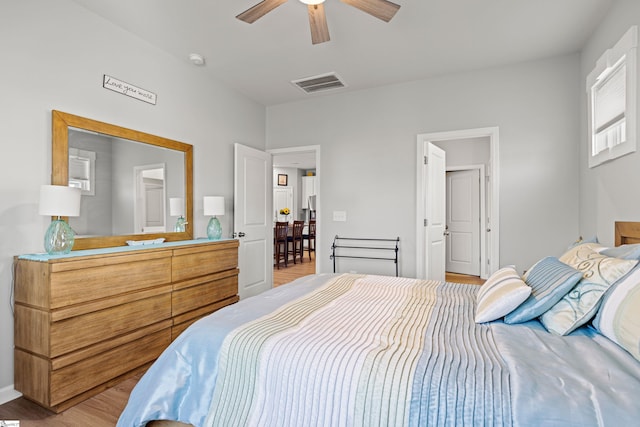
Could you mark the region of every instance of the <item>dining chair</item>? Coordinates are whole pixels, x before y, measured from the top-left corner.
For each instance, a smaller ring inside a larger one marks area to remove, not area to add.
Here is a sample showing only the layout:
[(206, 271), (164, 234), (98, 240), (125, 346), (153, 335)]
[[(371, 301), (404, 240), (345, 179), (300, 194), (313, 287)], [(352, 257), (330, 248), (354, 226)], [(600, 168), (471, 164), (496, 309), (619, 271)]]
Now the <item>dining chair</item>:
[(293, 223), (293, 227), (291, 235), (288, 235), (287, 239), (291, 246), (291, 250), (293, 257), (294, 264), (296, 264), (297, 257), (300, 257), (300, 261), (303, 262), (303, 235), (304, 221), (295, 220)]
[(308, 229), (307, 234), (303, 234), (303, 241), (307, 239), (307, 247), (309, 255), (309, 259), (311, 260), (311, 251), (315, 252), (316, 232), (316, 220), (310, 220), (308, 225)]
[(274, 256), (275, 262), (277, 269), (279, 269), (281, 260), (284, 260), (284, 266), (287, 267), (288, 265), (288, 241), (287, 237), (288, 233), (288, 222), (276, 222), (274, 230)]

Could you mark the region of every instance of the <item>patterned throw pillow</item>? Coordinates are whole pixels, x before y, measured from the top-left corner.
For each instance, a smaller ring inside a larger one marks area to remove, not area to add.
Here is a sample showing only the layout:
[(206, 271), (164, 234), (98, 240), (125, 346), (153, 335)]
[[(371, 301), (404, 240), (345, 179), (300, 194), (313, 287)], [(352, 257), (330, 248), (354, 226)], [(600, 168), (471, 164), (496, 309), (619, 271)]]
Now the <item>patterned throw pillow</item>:
[(640, 268), (636, 268), (628, 275), (616, 284), (607, 292), (593, 324), (602, 334), (625, 349), (640, 361), (640, 309)]
[(512, 312), (505, 316), (505, 323), (519, 323), (528, 321), (537, 317), (546, 311), (555, 304), (568, 292), (572, 289), (582, 276), (581, 272), (561, 262), (556, 257), (546, 257), (539, 261), (526, 272), (524, 279), (526, 283), (532, 288), (532, 293), (525, 302)]
[(475, 319), (475, 323), (481, 323), (493, 321), (504, 316), (512, 311), (528, 298), (531, 293), (531, 288), (527, 286), (516, 271), (514, 267), (511, 266), (498, 269), (481, 287), (477, 296), (477, 305)]
[(560, 258), (564, 262), (582, 272), (584, 276), (575, 287), (556, 304), (541, 316), (540, 320), (549, 332), (559, 335), (566, 335), (587, 322), (596, 314), (605, 291), (613, 284), (625, 275), (638, 263), (634, 260), (625, 260), (606, 256), (590, 247), (583, 246), (571, 249)]

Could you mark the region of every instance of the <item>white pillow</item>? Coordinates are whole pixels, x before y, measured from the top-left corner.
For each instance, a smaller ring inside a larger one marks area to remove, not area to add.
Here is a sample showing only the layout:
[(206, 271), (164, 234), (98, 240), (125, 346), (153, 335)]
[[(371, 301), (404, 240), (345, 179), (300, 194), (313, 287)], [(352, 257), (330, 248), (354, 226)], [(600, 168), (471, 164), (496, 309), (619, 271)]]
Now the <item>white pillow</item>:
[(489, 322), (501, 318), (515, 309), (528, 298), (532, 290), (521, 278), (513, 266), (508, 266), (497, 270), (481, 287), (477, 295), (477, 304), (475, 318), (475, 323), (480, 323)]

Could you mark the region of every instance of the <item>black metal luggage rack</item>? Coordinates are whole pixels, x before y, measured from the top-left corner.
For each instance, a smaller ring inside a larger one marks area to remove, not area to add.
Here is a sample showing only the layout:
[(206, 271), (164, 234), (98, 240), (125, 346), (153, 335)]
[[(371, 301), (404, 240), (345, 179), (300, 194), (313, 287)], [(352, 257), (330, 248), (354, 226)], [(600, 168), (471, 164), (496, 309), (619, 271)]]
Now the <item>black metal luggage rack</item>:
[[(340, 237), (336, 234), (332, 246), (332, 253), (330, 257), (333, 261), (333, 272), (336, 273), (336, 258), (350, 258), (394, 261), (395, 265), (396, 277), (399, 276), (398, 264), (399, 238), (391, 239), (361, 238)], [(368, 253), (370, 251), (373, 253), (379, 251), (393, 251), (394, 257), (355, 255), (357, 254)], [(341, 249), (340, 253), (336, 252)]]

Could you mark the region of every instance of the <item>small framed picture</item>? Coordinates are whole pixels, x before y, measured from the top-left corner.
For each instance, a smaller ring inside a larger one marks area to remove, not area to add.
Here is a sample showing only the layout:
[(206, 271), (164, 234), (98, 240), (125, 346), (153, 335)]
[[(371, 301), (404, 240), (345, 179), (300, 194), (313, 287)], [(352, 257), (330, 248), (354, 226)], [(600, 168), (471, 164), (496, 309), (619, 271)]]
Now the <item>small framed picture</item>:
[(278, 186), (287, 186), (288, 184), (288, 175), (286, 174), (278, 174)]

